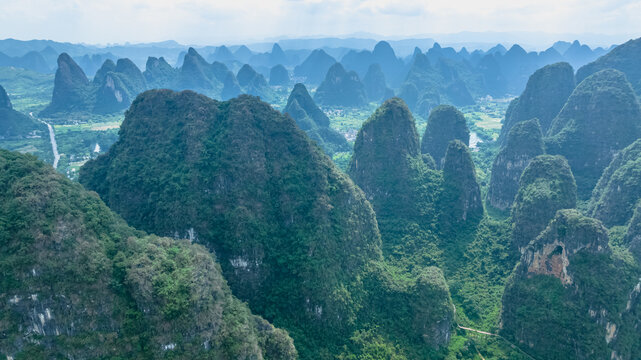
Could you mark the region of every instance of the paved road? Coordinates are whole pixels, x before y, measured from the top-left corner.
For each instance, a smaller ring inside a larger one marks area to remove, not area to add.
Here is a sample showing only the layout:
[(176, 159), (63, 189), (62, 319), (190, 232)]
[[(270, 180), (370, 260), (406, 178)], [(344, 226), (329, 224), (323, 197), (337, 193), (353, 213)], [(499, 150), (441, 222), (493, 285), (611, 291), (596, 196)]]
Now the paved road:
[(32, 111), (28, 114), (33, 118), (47, 125), (49, 133), (52, 150), (54, 157), (53, 168), (55, 169), (57, 168), (60, 157), (57, 147), (57, 143), (55, 138), (55, 134), (52, 126), (48, 123), (34, 117)]

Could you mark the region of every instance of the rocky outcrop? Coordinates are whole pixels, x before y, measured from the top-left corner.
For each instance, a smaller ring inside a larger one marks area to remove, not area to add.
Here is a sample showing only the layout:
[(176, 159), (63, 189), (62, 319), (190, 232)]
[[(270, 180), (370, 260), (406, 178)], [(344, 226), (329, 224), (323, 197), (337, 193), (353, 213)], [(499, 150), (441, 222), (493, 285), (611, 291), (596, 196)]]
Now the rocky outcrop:
[(537, 237), (555, 215), (558, 210), (575, 208), (577, 199), (577, 193), (575, 181), (567, 161), (561, 156), (541, 155), (531, 160), (520, 178), (519, 187), (512, 210), (513, 228), (512, 241), (513, 247), (523, 251), (530, 242)]
[(479, 222), (483, 216), (484, 210), (479, 186), (476, 177), (475, 166), (470, 154), (468, 147), (462, 142), (458, 140), (453, 140), (448, 145), (443, 163), (443, 191), (441, 195), (440, 205), (442, 216), (442, 226), (458, 227), (457, 224), (475, 224)]
[(355, 72), (346, 72), (341, 63), (336, 63), (328, 70), (324, 81), (319, 86), (314, 96), (314, 100), (319, 104), (326, 105), (338, 106), (357, 107), (367, 104), (367, 95), (363, 84)]
[(106, 59), (108, 60), (105, 60), (101, 67), (97, 70), (92, 81), (94, 85), (99, 85), (103, 83), (104, 83), (106, 77), (109, 72), (114, 72), (116, 68), (116, 64), (110, 59)]
[(528, 246), (523, 254), (520, 266), (530, 274), (550, 275), (559, 279), (563, 285), (571, 285), (573, 281), (572, 274), (567, 271), (571, 264), (570, 260), (577, 252), (582, 251), (597, 254), (606, 254), (610, 252), (607, 230), (599, 221), (581, 215), (576, 209), (558, 210), (555, 217), (541, 234)]
[(637, 202), (641, 197), (641, 140), (637, 140), (629, 146), (616, 155), (610, 164), (605, 170), (593, 192), (591, 200), (589, 204), (589, 212), (596, 218), (600, 220), (608, 227), (625, 225), (632, 216)]
[(506, 114), (499, 138), (499, 143), (505, 145), (509, 133), (512, 127), (522, 121), (538, 118), (543, 134), (547, 132), (554, 118), (557, 116), (571, 94), (575, 87), (574, 72), (571, 65), (563, 62), (545, 66), (535, 72), (531, 75), (523, 92), (518, 98), (514, 99), (510, 105), (510, 109)]
[(425, 131), (421, 143), (421, 152), (424, 154), (429, 154), (434, 160), (438, 168), (442, 168), (446, 152), (450, 142), (457, 139), (467, 146), (469, 143), (470, 136), (465, 117), (459, 110), (452, 106), (448, 105), (442, 105), (434, 108), (430, 113)]
[(551, 154), (559, 154), (566, 157), (575, 176), (580, 198), (588, 199), (601, 175), (612, 159), (615, 153), (623, 149), (641, 136), (641, 110), (636, 97), (624, 74), (616, 70), (603, 70), (585, 79), (578, 85), (557, 117), (553, 121), (546, 138), (546, 151)]
[(96, 102), (93, 108), (93, 112), (106, 114), (120, 111), (128, 107), (136, 96), (147, 88), (145, 77), (131, 60), (127, 59), (119, 59), (114, 68), (113, 63), (109, 64), (110, 60), (106, 62), (96, 75), (93, 82), (98, 88), (96, 95)]
[(290, 115), (296, 122), (300, 128), (306, 132), (311, 139), (315, 141), (330, 155), (336, 152), (351, 150), (345, 138), (345, 137), (330, 127), (330, 123), (329, 119), (316, 105), (303, 84), (297, 83), (291, 93), (286, 106), (283, 112)]
[(622, 261), (610, 250), (607, 230), (600, 221), (582, 215), (578, 210), (559, 210), (544, 231), (526, 247), (517, 266), (506, 287), (502, 302), (500, 334), (510, 341), (516, 343), (528, 353), (537, 358), (562, 359), (566, 358), (581, 359), (635, 359), (641, 339), (638, 334), (639, 318), (639, 284), (638, 270)]
[(530, 120), (517, 123), (510, 131), (505, 145), (500, 151), (493, 163), (490, 183), (487, 196), (487, 200), (490, 205), (501, 210), (506, 210), (511, 206), (518, 191), (519, 186), (519, 182), (521, 175), (532, 159), (544, 153), (544, 149), (543, 138), (539, 124), (538, 119)]

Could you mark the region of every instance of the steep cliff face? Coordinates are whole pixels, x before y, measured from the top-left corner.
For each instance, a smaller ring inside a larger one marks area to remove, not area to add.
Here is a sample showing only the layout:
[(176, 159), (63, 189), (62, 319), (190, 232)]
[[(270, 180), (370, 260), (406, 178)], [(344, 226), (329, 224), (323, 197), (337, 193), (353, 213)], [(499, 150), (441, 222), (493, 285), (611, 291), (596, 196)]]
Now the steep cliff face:
[(532, 74), (527, 83), (526, 87), (521, 96), (513, 100), (508, 111), (498, 140), (500, 144), (505, 145), (509, 133), (512, 127), (522, 121), (529, 120), (534, 118), (538, 118), (543, 134), (547, 132), (553, 120), (559, 113), (565, 103), (575, 87), (574, 71), (571, 65), (563, 62), (545, 66)]
[(553, 121), (546, 138), (546, 151), (551, 154), (559, 154), (566, 157), (577, 180), (579, 196), (584, 199), (588, 198), (601, 175), (612, 159), (615, 153), (626, 147), (641, 136), (641, 111), (636, 97), (624, 74), (616, 70), (603, 70), (585, 79), (578, 85), (557, 117)]
[(442, 168), (447, 148), (450, 142), (457, 139), (467, 146), (469, 145), (469, 138), (470, 136), (465, 117), (459, 110), (452, 106), (448, 105), (441, 105), (432, 110), (428, 118), (427, 125), (421, 143), (421, 152), (424, 154), (429, 154), (435, 161), (437, 168)]
[(459, 140), (449, 142), (443, 164), (443, 190), (439, 204), (440, 204), (442, 215), (442, 225), (456, 228), (461, 224), (477, 224), (483, 216), (484, 210), (479, 186), (476, 179), (476, 175), (475, 166), (467, 146)]
[(102, 84), (104, 81), (106, 76), (109, 72), (113, 72), (116, 68), (116, 64), (111, 59), (107, 59), (96, 72), (92, 81), (93, 84), (98, 85)]
[(128, 59), (119, 59), (115, 65), (108, 60), (98, 72), (94, 78), (93, 84), (98, 87), (96, 95), (96, 102), (93, 108), (93, 112), (106, 114), (120, 111), (128, 107), (136, 96), (147, 88), (147, 84), (145, 78), (142, 73), (132, 61)]
[(638, 354), (641, 337), (636, 329), (640, 325), (639, 308), (639, 268), (614, 255), (609, 246), (607, 231), (600, 221), (583, 216), (576, 210), (560, 210), (542, 233), (527, 246), (505, 290), (501, 315), (501, 335), (518, 344), (534, 357), (546, 359), (593, 359), (597, 358), (632, 359)]
[(329, 119), (316, 105), (303, 84), (297, 83), (290, 94), (286, 107), (283, 112), (289, 114), (296, 122), (301, 129), (305, 131), (310, 138), (315, 141), (330, 155), (336, 152), (343, 151), (349, 151), (350, 149), (345, 137), (330, 127)]
[(527, 247), (521, 259), (523, 267), (527, 269), (527, 274), (537, 274), (550, 275), (559, 279), (563, 285), (571, 285), (573, 281), (572, 275), (568, 271), (570, 260), (577, 252), (582, 251), (597, 254), (609, 254), (608, 236), (606, 230), (597, 220), (581, 216), (577, 210), (560, 210), (548, 226), (537, 238), (534, 242)]
[(639, 202), (635, 209), (634, 213), (630, 221), (624, 240), (625, 245), (627, 246), (637, 259), (641, 259), (641, 202)]
[(0, 281), (0, 353), (13, 358), (112, 358), (171, 358), (187, 359), (206, 357), (229, 359), (243, 359), (296, 358), (296, 351), (287, 333), (272, 326), (264, 320), (251, 314), (247, 307), (232, 295), (213, 256), (204, 248), (186, 241), (148, 236), (127, 226), (121, 218), (110, 211), (95, 195), (68, 180), (34, 157), (0, 150), (0, 239), (0, 270), (4, 274)]
[(632, 216), (637, 202), (641, 197), (641, 140), (637, 140), (629, 146), (616, 155), (610, 164), (604, 171), (593, 192), (591, 200), (589, 204), (589, 212), (596, 218), (600, 220), (608, 227), (625, 225)]
[(504, 210), (511, 206), (518, 191), (519, 182), (521, 175), (532, 159), (544, 153), (544, 149), (543, 138), (539, 124), (538, 119), (527, 120), (520, 122), (513, 126), (507, 138), (506, 144), (500, 151), (494, 161), (492, 168), (490, 184), (488, 191), (487, 198), (488, 203), (497, 209)]
[(88, 79), (82, 70), (68, 54), (62, 53), (58, 58), (58, 68), (55, 75), (53, 96), (50, 104), (42, 113), (43, 116), (48, 116), (60, 112), (89, 111), (93, 103), (92, 93), (90, 87)]
[(519, 182), (519, 187), (512, 210), (513, 226), (513, 246), (523, 251), (528, 244), (537, 237), (555, 215), (558, 210), (575, 208), (577, 197), (576, 184), (568, 163), (562, 156), (540, 155), (532, 160), (523, 172)]
[(354, 149), (348, 172), (355, 183), (361, 187), (373, 205), (377, 213), (383, 215), (408, 207), (416, 200), (412, 194), (413, 185), (422, 164), (418, 136), (413, 116), (403, 101), (398, 98), (392, 98), (384, 103), (363, 125), (356, 138)]
[(439, 195), (442, 178), (440, 172), (429, 169), (420, 153), (418, 135), (412, 115), (402, 100), (398, 98), (392, 98), (384, 103), (363, 125), (357, 136), (348, 174), (363, 190), (373, 206), (376, 213), (383, 239), (383, 247), (385, 254), (394, 257), (412, 256), (421, 253), (429, 253), (434, 243), (431, 226), (436, 217), (435, 203)]
[(12, 105), (10, 100), (5, 90), (1, 85), (0, 88), (0, 109), (12, 109)]

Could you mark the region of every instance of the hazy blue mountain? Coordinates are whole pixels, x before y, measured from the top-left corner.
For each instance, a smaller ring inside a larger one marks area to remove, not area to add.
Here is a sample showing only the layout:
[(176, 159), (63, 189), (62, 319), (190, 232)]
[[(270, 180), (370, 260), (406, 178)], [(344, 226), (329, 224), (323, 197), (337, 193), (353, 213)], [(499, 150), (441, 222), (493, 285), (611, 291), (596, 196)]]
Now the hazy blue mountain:
[(330, 67), (336, 63), (335, 59), (327, 54), (325, 51), (316, 49), (300, 64), (294, 68), (294, 76), (297, 78), (304, 78), (304, 82), (310, 84), (318, 84), (323, 81)]

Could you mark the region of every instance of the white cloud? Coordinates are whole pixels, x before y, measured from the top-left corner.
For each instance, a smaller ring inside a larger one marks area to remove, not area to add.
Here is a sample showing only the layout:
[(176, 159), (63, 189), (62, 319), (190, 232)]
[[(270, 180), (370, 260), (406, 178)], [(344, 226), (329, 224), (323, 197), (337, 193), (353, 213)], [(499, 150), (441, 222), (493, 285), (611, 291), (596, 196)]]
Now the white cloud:
[(406, 0), (402, 1), (382, 0), (135, 0), (113, 0), (109, 1), (89, 0), (0, 0), (0, 38), (13, 37), (22, 39), (47, 38), (62, 41), (97, 43), (158, 41), (172, 39), (185, 43), (228, 43), (282, 36), (341, 35), (359, 32), (367, 32), (390, 36), (406, 36), (418, 34), (452, 33), (464, 31), (534, 31), (564, 33), (591, 33), (641, 35), (641, 3), (637, 0), (492, 0)]

